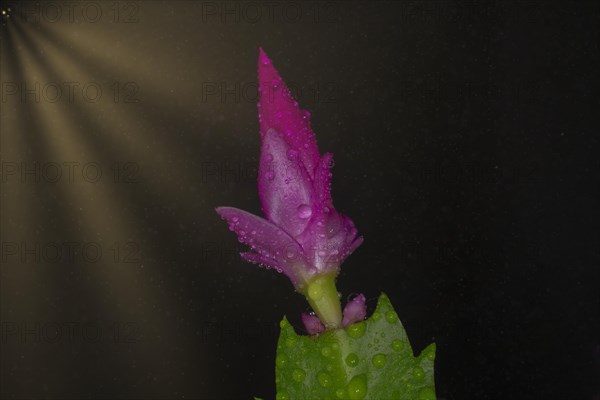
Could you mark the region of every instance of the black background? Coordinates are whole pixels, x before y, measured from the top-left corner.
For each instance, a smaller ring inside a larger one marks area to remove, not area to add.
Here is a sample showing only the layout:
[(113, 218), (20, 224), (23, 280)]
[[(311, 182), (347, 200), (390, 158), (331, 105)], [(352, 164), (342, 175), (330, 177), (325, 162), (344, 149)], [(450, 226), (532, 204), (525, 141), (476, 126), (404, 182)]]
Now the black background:
[[(138, 2), (95, 2), (103, 15), (95, 22), (89, 3), (76, 2), (74, 20), (31, 2), (13, 3), (1, 29), (2, 139), (1, 398), (237, 399), (274, 396), (274, 354), (279, 321), (285, 313), (299, 329), (299, 314), (309, 307), (284, 276), (242, 262), (236, 254), (242, 248), (213, 210), (225, 204), (260, 214), (255, 176), (260, 144), (255, 99), (257, 48), (262, 45), (287, 83), (296, 88), (301, 107), (310, 110), (321, 152), (332, 151), (335, 157), (333, 193), (335, 207), (352, 218), (366, 241), (344, 264), (337, 285), (343, 296), (364, 292), (371, 311), (381, 290), (390, 296), (417, 352), (433, 341), (437, 342), (436, 385), (439, 399), (598, 399), (600, 382), (598, 121), (599, 2), (294, 2), (269, 2), (146, 1)], [(98, 83), (104, 91), (101, 101), (90, 102), (80, 95), (54, 102), (42, 89), (52, 82)], [(104, 174), (94, 182), (78, 168), (71, 182), (65, 176), (67, 163), (95, 164)], [(75, 241), (74, 256), (51, 257), (49, 251)], [(63, 176), (55, 182), (49, 177), (53, 163), (62, 166)], [(23, 84), (30, 89), (40, 84), (39, 98), (20, 92)], [(100, 247), (102, 258), (86, 254)], [(39, 172), (20, 175), (38, 164)]]

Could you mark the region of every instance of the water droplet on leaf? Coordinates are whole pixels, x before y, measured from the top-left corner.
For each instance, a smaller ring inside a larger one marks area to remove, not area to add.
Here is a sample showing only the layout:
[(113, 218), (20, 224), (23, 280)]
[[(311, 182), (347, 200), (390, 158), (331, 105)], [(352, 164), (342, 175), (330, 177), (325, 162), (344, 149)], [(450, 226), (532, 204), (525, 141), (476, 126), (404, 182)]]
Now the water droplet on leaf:
[(353, 324), (346, 328), (346, 330), (349, 336), (353, 338), (359, 338), (363, 336), (366, 330), (366, 326), (364, 322), (365, 321), (363, 321)]
[(385, 366), (386, 360), (386, 356), (383, 354), (376, 354), (376, 355), (372, 357), (372, 364), (377, 368), (381, 368)]
[(305, 378), (306, 374), (306, 372), (302, 369), (301, 369), (298, 368), (293, 370), (292, 375), (293, 380), (297, 382), (303, 382)]
[(367, 393), (367, 380), (366, 375), (362, 374), (353, 377), (348, 384), (347, 388), (348, 396), (351, 400), (360, 400), (364, 399)]
[(345, 362), (346, 364), (351, 367), (355, 367), (357, 366), (359, 362), (359, 358), (357, 354), (353, 353), (349, 353), (345, 360)]
[(403, 351), (402, 350), (405, 344), (399, 339), (394, 339), (391, 344), (392, 349), (397, 352)]

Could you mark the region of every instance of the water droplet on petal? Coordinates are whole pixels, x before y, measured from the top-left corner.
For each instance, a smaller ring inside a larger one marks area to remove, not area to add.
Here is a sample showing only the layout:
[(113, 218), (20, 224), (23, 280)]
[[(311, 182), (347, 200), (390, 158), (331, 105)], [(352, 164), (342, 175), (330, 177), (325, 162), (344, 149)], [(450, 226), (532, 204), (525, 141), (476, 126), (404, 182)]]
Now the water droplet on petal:
[(265, 157), (268, 162), (272, 161), (273, 159), (273, 155), (269, 153), (268, 155), (267, 153)]
[(298, 155), (298, 151), (294, 149), (289, 149), (287, 152), (287, 157), (290, 161), (294, 161), (296, 160)]
[(312, 209), (309, 205), (305, 204), (302, 204), (298, 207), (297, 212), (298, 210), (298, 217), (302, 219), (306, 219), (310, 217), (312, 214)]

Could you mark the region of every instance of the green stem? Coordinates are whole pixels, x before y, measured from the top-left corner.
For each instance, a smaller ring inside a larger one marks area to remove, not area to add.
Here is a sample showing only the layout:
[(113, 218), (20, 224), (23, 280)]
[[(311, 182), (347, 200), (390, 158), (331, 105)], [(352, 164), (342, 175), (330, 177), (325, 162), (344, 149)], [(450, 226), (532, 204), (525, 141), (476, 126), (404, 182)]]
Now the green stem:
[(337, 290), (335, 284), (335, 275), (322, 275), (309, 282), (305, 294), (310, 305), (327, 329), (337, 328), (341, 326), (342, 317), (341, 306)]

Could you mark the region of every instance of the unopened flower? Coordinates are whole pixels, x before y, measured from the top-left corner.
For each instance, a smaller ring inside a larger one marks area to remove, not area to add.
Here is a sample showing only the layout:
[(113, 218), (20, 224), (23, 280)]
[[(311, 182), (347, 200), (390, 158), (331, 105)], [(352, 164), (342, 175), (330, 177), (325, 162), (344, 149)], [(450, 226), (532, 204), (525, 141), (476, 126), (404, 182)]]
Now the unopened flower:
[[(311, 128), (309, 112), (300, 109), (296, 101), (265, 53), (260, 49), (258, 71), (260, 97), (258, 105), (261, 138), (262, 142), (258, 178), (258, 191), (265, 219), (233, 207), (220, 207), (216, 209), (219, 215), (229, 223), (230, 229), (238, 235), (239, 241), (249, 246), (251, 250), (240, 255), (248, 261), (273, 268), (287, 275), (297, 290), (305, 295), (321, 321), (328, 327), (342, 326), (342, 316), (338, 297), (334, 282), (342, 263), (362, 242), (351, 219), (335, 210), (332, 201), (330, 189), (332, 174), (330, 170), (333, 163), (332, 153), (319, 154), (315, 136)], [(361, 300), (355, 300), (347, 306), (348, 316), (344, 316), (344, 325), (365, 317), (364, 295)], [(313, 333), (320, 329), (314, 318), (303, 318)]]

